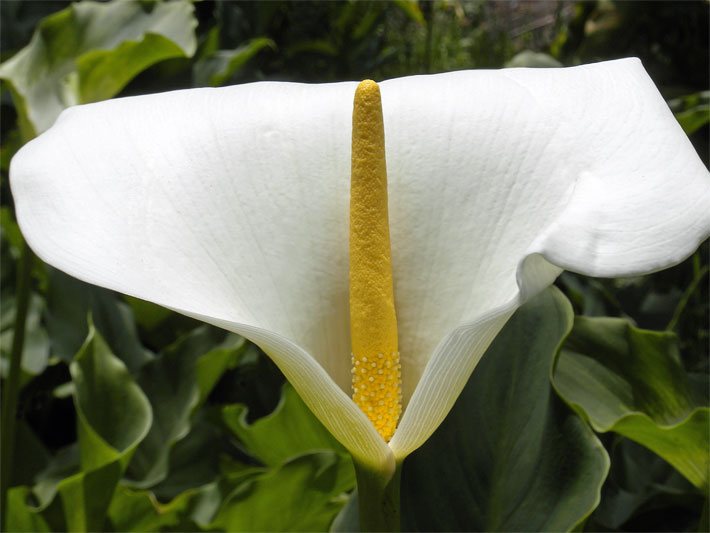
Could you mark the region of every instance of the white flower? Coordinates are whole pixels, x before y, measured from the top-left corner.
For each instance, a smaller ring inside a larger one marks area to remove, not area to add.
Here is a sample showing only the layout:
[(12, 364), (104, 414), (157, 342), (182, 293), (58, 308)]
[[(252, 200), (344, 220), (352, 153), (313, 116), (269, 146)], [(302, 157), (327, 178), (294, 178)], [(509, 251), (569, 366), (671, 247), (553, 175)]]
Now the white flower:
[(80, 279), (159, 304), (243, 335), (258, 344), (278, 365), (314, 413), (359, 462), (384, 471), (421, 445), (443, 420), (486, 348), (518, 306), (566, 269), (593, 276), (635, 275), (665, 268), (686, 258), (710, 234), (710, 185), (708, 173), (638, 60), (630, 59), (565, 69), (521, 69), (461, 72), (390, 80), (381, 83), (386, 139), (392, 257), (402, 370), (403, 414), (393, 439), (387, 444), (351, 398), (348, 299), (348, 218), (352, 104), (356, 83), (314, 85), (268, 82), (214, 89), (193, 89), (79, 106), (65, 111), (51, 129), (24, 147), (11, 162), (11, 182), (19, 223), (31, 247), (43, 260)]

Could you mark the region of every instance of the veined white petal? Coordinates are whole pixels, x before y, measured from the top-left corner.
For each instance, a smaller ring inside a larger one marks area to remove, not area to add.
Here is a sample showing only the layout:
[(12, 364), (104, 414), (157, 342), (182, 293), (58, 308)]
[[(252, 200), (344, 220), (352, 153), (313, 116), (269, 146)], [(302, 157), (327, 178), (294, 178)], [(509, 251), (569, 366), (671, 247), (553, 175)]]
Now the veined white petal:
[[(706, 168), (660, 94), (638, 60), (608, 63), (607, 86), (594, 87), (587, 83), (581, 69), (573, 69), (580, 89), (576, 92), (586, 101), (601, 100), (604, 112), (594, 116), (583, 105), (578, 107), (565, 126), (568, 135), (582, 141), (583, 153), (578, 156), (578, 174), (573, 195), (563, 213), (534, 246), (534, 250), (562, 268), (591, 276), (604, 277), (628, 276), (653, 272), (679, 263), (694, 251), (710, 234), (710, 179)], [(581, 137), (576, 124), (583, 121), (588, 128)]]
[[(510, 79), (505, 71), (469, 71), (430, 76), (420, 76), (381, 83), (387, 146), (393, 264), (405, 401), (412, 395), (432, 355), (460, 325), (474, 323), (517, 298), (516, 268), (540, 233), (557, 219), (571, 195), (575, 184), (574, 160), (560, 157), (569, 148), (562, 145), (556, 135), (564, 114), (554, 107), (537, 105), (525, 88)], [(540, 70), (528, 70), (541, 85), (547, 79)]]
[[(262, 83), (219, 89), (200, 89), (110, 101), (71, 109), (48, 132), (22, 149), (12, 163), (11, 180), (20, 226), (41, 258), (77, 277), (166, 306), (242, 334), (260, 344), (276, 361), (315, 413), (354, 454), (381, 465), (391, 463), (390, 451), (349, 397), (349, 364), (347, 236), (351, 110), (355, 83), (310, 86), (284, 83)], [(623, 275), (661, 268), (686, 257), (708, 233), (708, 175), (637, 60), (626, 60), (566, 69), (523, 69), (461, 72), (390, 80), (381, 84), (386, 133), (393, 263), (406, 410), (391, 447), (400, 459), (421, 444), (442, 421), (482, 353), (519, 303), (553, 280), (563, 266), (585, 273)]]
[(11, 177), (18, 218), (27, 240), (41, 258), (78, 278), (154, 302), (247, 336), (266, 350), (289, 378), (307, 404), (355, 456), (375, 464), (391, 462), (391, 453), (366, 417), (341, 389), (349, 389), (348, 265), (347, 261), (350, 121), (354, 83), (320, 86), (280, 83), (263, 83), (219, 89), (199, 89), (110, 101), (68, 109), (48, 132), (26, 145), (12, 161)]
[(541, 255), (534, 254), (524, 258), (519, 265), (518, 276), (521, 290), (511, 299), (472, 322), (461, 325), (445, 337), (433, 353), (417, 386), (395, 434), (389, 444), (397, 461), (402, 460), (425, 442), (442, 422), (454, 404), (476, 366), (493, 340), (516, 310), (526, 299), (552, 283), (562, 270), (546, 261)]
[(474, 71), (388, 81), (382, 84), (392, 196), (391, 209), (394, 274), (405, 388), (411, 398), (390, 446), (400, 460), (423, 443), (445, 417), (486, 348), (516, 307), (555, 279), (563, 267), (591, 275), (630, 275), (664, 268), (685, 259), (710, 233), (710, 180), (702, 163), (638, 60), (632, 59), (565, 69), (516, 69), (493, 72)]

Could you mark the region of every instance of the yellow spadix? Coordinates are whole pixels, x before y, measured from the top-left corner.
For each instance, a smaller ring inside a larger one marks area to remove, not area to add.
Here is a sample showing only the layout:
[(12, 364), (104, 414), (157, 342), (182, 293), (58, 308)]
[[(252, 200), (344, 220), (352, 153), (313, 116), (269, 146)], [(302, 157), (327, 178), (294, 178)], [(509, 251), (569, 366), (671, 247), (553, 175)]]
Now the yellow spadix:
[(350, 319), (352, 349), (353, 399), (366, 414), (384, 439), (388, 442), (394, 433), (401, 410), (401, 381), (391, 262), (384, 130), (380, 91), (375, 81), (365, 80), (356, 88), (353, 109), (350, 218)]

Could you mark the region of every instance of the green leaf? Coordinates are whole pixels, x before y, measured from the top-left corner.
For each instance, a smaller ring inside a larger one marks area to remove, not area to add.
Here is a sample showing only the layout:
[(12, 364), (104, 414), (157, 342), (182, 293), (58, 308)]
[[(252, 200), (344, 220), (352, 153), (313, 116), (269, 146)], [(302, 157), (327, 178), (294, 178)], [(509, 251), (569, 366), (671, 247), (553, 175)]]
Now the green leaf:
[(169, 454), (173, 444), (189, 433), (191, 426), (191, 414), (206, 396), (213, 385), (226, 369), (235, 365), (246, 347), (244, 339), (235, 335), (228, 335), (211, 327), (203, 326), (190, 333), (168, 348), (158, 357), (143, 366), (138, 377), (138, 383), (150, 401), (153, 413), (153, 423), (148, 434), (136, 450), (127, 473), (137, 487), (149, 487), (164, 479), (167, 473)]
[(346, 453), (342, 446), (313, 415), (290, 384), (285, 383), (282, 388), (282, 397), (276, 408), (271, 414), (259, 419), (252, 424), (247, 423), (247, 407), (240, 404), (226, 406), (222, 411), (222, 416), (225, 423), (240, 440), (248, 453), (268, 466), (277, 466), (294, 457), (305, 453), (320, 450), (331, 449), (342, 453)]
[(46, 468), (35, 477), (35, 483), (32, 488), (33, 494), (37, 502), (36, 510), (43, 511), (51, 505), (55, 500), (59, 484), (64, 479), (72, 476), (76, 474), (80, 471), (80, 466), (79, 447), (77, 442), (59, 450), (51, 459)]
[(196, 62), (193, 73), (195, 86), (219, 86), (225, 83), (251, 59), (261, 51), (266, 48), (276, 49), (276, 44), (269, 38), (255, 38), (233, 50), (219, 50)]
[(173, 312), (165, 308), (151, 302), (128, 296), (124, 296), (124, 299), (133, 312), (136, 323), (140, 328), (151, 330), (157, 327), (171, 316)]
[(114, 531), (123, 531), (140, 532), (175, 531), (174, 527), (181, 522), (182, 516), (188, 512), (190, 501), (194, 494), (188, 490), (173, 500), (165, 504), (159, 502), (151, 492), (134, 490), (126, 487), (118, 486), (110, 505), (109, 516)]
[(699, 129), (710, 122), (710, 105), (704, 104), (705, 105), (700, 105), (676, 114), (676, 118), (687, 135), (691, 135)]
[(116, 487), (135, 449), (148, 432), (152, 422), (150, 404), (121, 361), (111, 353), (107, 345), (91, 325), (87, 340), (70, 367), (75, 387), (75, 402), (79, 439), (81, 472), (62, 481), (58, 486), (69, 530), (82, 530), (97, 531), (103, 529), (106, 513)]
[(163, 501), (174, 499), (187, 490), (195, 489), (213, 482), (220, 475), (220, 460), (226, 452), (225, 435), (205, 420), (204, 410), (200, 410), (193, 421), (190, 432), (183, 438), (177, 441), (170, 451), (168, 473), (167, 477), (151, 489), (154, 494)]
[(230, 336), (218, 347), (204, 354), (196, 361), (195, 372), (195, 376), (197, 387), (199, 393), (198, 404), (202, 404), (226, 371), (232, 369), (237, 366), (241, 358), (245, 353), (249, 346), (245, 340), (231, 333)]
[(121, 302), (128, 305), (140, 335), (141, 340), (145, 346), (163, 347), (168, 346), (176, 342), (182, 337), (199, 327), (202, 323), (192, 318), (182, 315), (153, 303), (128, 296), (122, 295)]
[(281, 388), (285, 380), (284, 376), (272, 361), (256, 346), (249, 343), (237, 366), (232, 370), (225, 372), (210, 394), (210, 400), (212, 404), (226, 405), (239, 403), (248, 406), (248, 420), (252, 421), (272, 413), (276, 408), (281, 399)]
[(608, 456), (590, 428), (558, 399), (549, 381), (555, 355), (573, 322), (571, 305), (557, 289), (551, 288), (540, 294), (518, 310), (488, 349), (447, 418), (425, 445), (405, 460), (402, 473), (402, 530), (427, 531), (568, 531), (583, 521), (598, 504), (600, 491), (609, 466)]
[(361, 531), (360, 525), (358, 505), (359, 505), (357, 487), (350, 495), (348, 499), (334, 519), (329, 529), (329, 533), (356, 533)]
[(21, 485), (31, 485), (35, 480), (37, 476), (47, 468), (51, 461), (51, 456), (41, 440), (24, 420), (17, 420), (15, 449), (22, 450), (21, 461), (15, 461), (11, 467), (12, 471), (11, 482), (10, 486)]
[[(4, 296), (14, 292), (17, 275), (15, 262), (19, 261), (24, 243), (24, 239), (11, 209), (4, 205), (0, 210), (0, 245), (2, 265), (0, 272), (0, 285)], [(36, 283), (36, 288), (43, 294), (47, 285), (47, 276), (45, 264), (40, 261), (33, 261), (31, 274)], [(0, 150), (9, 146), (6, 140), (4, 145)], [(18, 142), (16, 149), (20, 148), (22, 143)], [(11, 158), (14, 153), (8, 154)], [(6, 306), (2, 305), (3, 312)]]
[(704, 91), (690, 94), (669, 101), (668, 104), (675, 114), (676, 118), (687, 135), (691, 135), (710, 122), (710, 91)]
[(704, 499), (703, 494), (694, 487), (671, 466), (652, 452), (623, 437), (617, 436), (610, 449), (611, 459), (611, 471), (603, 489), (601, 502), (587, 524), (588, 530), (595, 531), (619, 530), (632, 531), (679, 531), (700, 530), (692, 526), (697, 524)]
[(24, 242), (21, 232), (17, 223), (14, 219), (13, 215), (9, 207), (4, 206), (0, 208), (0, 234), (5, 241), (10, 245), (13, 258), (18, 259)]
[(108, 99), (115, 95), (136, 75), (155, 63), (169, 58), (193, 56), (196, 46), (194, 31), (197, 23), (194, 17), (192, 3), (184, 0), (152, 4), (142, 2), (85, 2), (77, 3), (42, 20), (28, 45), (0, 67), (0, 77), (9, 84), (18, 111), (20, 126), (26, 140), (50, 127), (62, 110), (72, 105)]
[(413, 21), (420, 25), (425, 25), (425, 20), (423, 14), (419, 6), (418, 0), (395, 0), (394, 3), (399, 9)]
[(43, 517), (33, 508), (27, 503), (30, 495), (30, 489), (25, 486), (19, 486), (10, 489), (7, 496), (8, 500), (8, 514), (6, 524), (6, 531), (21, 532), (40, 533), (52, 531)]
[[(45, 305), (41, 297), (36, 294), (31, 294), (26, 320), (25, 335), (21, 364), (22, 373), (21, 377), (23, 386), (35, 376), (41, 374), (48, 365), (50, 353), (50, 344), (47, 330), (40, 324)], [(16, 306), (14, 297), (6, 297), (1, 300), (0, 311), (0, 354), (1, 358), (0, 373), (5, 377), (7, 370), (7, 363), (9, 359), (14, 332)]]
[(58, 270), (49, 267), (49, 288), (47, 298), (46, 322), (53, 353), (65, 361), (70, 361), (83, 344), (89, 331), (88, 317), (91, 313), (95, 326), (109, 345), (113, 353), (121, 359), (133, 374), (144, 364), (152, 359), (152, 354), (143, 347), (138, 336), (130, 308), (111, 291), (77, 280)]
[(223, 502), (208, 529), (218, 528), (233, 532), (248, 531), (325, 531), (346, 501), (344, 494), (354, 486), (355, 480), (351, 462), (341, 455), (333, 452), (322, 452), (297, 457), (279, 467), (257, 476), (251, 476), (239, 483)]
[(686, 374), (680, 362), (676, 336), (670, 333), (649, 331), (636, 328), (623, 319), (578, 317), (556, 365), (554, 384), (565, 401), (587, 419), (597, 432), (614, 431), (652, 450), (671, 464), (697, 487), (707, 489), (710, 464), (710, 408), (697, 406)]

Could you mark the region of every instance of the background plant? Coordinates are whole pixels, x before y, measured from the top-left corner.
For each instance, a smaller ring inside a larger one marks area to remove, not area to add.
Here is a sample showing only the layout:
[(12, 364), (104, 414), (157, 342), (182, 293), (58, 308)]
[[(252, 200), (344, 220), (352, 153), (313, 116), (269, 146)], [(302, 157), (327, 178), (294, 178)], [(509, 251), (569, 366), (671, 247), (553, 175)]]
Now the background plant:
[[(222, 85), (272, 79), (315, 82), (388, 77), (471, 68), (568, 65), (638, 55), (707, 164), (708, 153), (708, 4), (704, 2), (408, 2), (156, 2), (124, 3), (12, 2), (2, 2), (2, 90), (0, 350), (4, 390), (3, 451), (14, 440), (14, 458), (3, 455), (3, 490), (7, 490), (5, 530), (63, 530), (347, 530), (356, 518), (349, 500), (355, 481), (349, 456), (316, 421), (270, 361), (256, 347), (238, 337), (146, 303), (77, 281), (31, 257), (15, 222), (7, 175), (11, 156), (24, 143), (46, 128), (65, 106), (107, 98), (190, 87)], [(573, 529), (624, 531), (707, 529), (708, 451), (708, 252), (707, 245), (676, 268), (643, 278), (595, 280), (565, 272), (557, 286), (519, 311), (488, 352), (447, 421), (422, 449), (407, 459), (403, 473), (403, 527), (414, 530)], [(533, 405), (538, 416), (520, 418)], [(13, 350), (22, 360), (13, 371)]]

